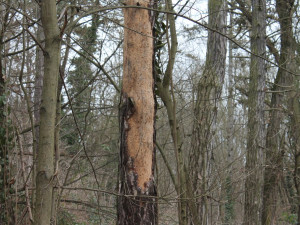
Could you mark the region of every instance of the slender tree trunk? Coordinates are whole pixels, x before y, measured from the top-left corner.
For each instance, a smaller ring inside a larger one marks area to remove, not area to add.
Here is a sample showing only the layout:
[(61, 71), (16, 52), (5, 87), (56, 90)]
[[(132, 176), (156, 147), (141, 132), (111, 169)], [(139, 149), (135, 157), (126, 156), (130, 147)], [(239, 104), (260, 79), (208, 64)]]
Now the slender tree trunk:
[[(208, 192), (207, 187), (209, 181), (208, 177), (211, 170), (211, 164), (213, 160), (212, 143), (213, 133), (215, 133), (215, 127), (217, 112), (217, 104), (222, 91), (222, 89), (225, 73), (226, 47), (226, 38), (215, 32), (209, 29), (208, 36), (206, 62), (203, 74), (200, 79), (197, 89), (197, 98), (195, 108), (195, 118), (196, 118), (193, 137), (193, 149), (191, 157), (191, 164), (190, 168), (193, 179), (193, 187), (196, 195), (200, 195), (203, 196), (199, 205), (199, 214), (203, 225), (208, 223), (208, 198), (204, 194)], [(208, 4), (209, 12), (209, 21), (208, 26), (214, 30), (222, 33), (226, 33), (226, 1), (222, 0), (209, 0)]]
[(300, 108), (299, 99), (300, 95), (299, 86), (298, 88), (297, 86), (298, 90), (293, 92), (293, 96), (290, 99), (289, 104), (292, 106), (290, 107), (291, 111), (290, 115), (291, 117), (291, 129), (292, 133), (291, 137), (292, 139), (292, 143), (295, 153), (295, 167), (294, 171), (295, 177), (295, 179), (294, 177), (297, 194), (296, 202), (297, 204), (297, 217), (298, 215), (297, 221), (299, 225), (300, 223), (300, 142), (299, 138), (300, 134)]
[[(4, 71), (2, 53), (3, 55), (3, 44), (2, 46), (3, 38), (3, 28), (0, 24), (1, 29), (0, 32), (0, 167), (1, 165), (0, 172), (0, 224), (5, 224), (7, 221), (7, 203), (6, 199), (8, 190), (6, 186), (7, 182), (7, 157), (6, 132), (6, 127), (5, 106), (6, 102), (5, 89), (5, 75)], [(1, 9), (2, 11), (2, 7), (1, 5)]]
[[(297, 194), (296, 203), (297, 201), (297, 221), (299, 225), (300, 223), (300, 137), (300, 104), (299, 102), (300, 94), (299, 77), (293, 77), (294, 79), (293, 83), (294, 85), (293, 91), (291, 92), (289, 102), (290, 108), (289, 106), (290, 111), (289, 115), (291, 119), (290, 118), (291, 130), (291, 134), (292, 144), (295, 154), (294, 180), (296, 188)], [(296, 64), (294, 60), (290, 67), (295, 68)], [(294, 69), (294, 70), (291, 71), (298, 71), (297, 74), (299, 74), (299, 70)], [(294, 59), (293, 54), (291, 59)], [(298, 63), (298, 68), (299, 68), (299, 64)]]
[[(227, 162), (229, 166), (228, 169), (228, 173), (226, 179), (225, 187), (226, 191), (225, 216), (225, 224), (232, 224), (234, 217), (234, 200), (232, 195), (233, 190), (232, 179), (232, 168), (234, 149), (234, 144), (233, 140), (234, 136), (234, 110), (233, 79), (233, 44), (229, 39), (229, 51), (228, 74), (228, 92), (227, 111), (228, 115), (227, 126)], [(230, 13), (230, 24), (234, 23), (233, 22), (232, 13)], [(230, 30), (230, 37), (233, 37), (232, 27)]]
[[(42, 49), (38, 46), (36, 50), (35, 69), (36, 73), (34, 87), (34, 124), (39, 124), (40, 120), (40, 110), (42, 94), (43, 81), (44, 61), (44, 57)], [(35, 131), (33, 132), (35, 136), (34, 138), (33, 136), (33, 166), (32, 173), (33, 181), (32, 179), (33, 184), (35, 184), (36, 172), (36, 157), (38, 149), (39, 131), (39, 126), (34, 127)], [(41, 44), (44, 39), (44, 35), (43, 30), (41, 26), (38, 26), (38, 27), (36, 35), (37, 39)], [(37, 18), (41, 18), (40, 8), (38, 5), (37, 10)], [(35, 198), (35, 190), (33, 190), (32, 193), (32, 202), (34, 206)]]
[[(265, 133), (264, 116), (264, 103), (265, 93), (264, 95), (266, 69), (264, 59), (263, 59), (251, 54), (250, 82), (248, 102), (248, 133), (247, 142), (246, 165), (246, 170), (247, 176), (245, 184), (245, 199), (244, 220), (244, 224), (255, 225), (261, 224), (262, 191), (263, 183), (263, 154)], [(265, 57), (266, 47), (266, 1), (254, 0), (252, 2), (252, 17), (251, 44), (251, 52), (259, 56)]]
[[(120, 196), (118, 200), (118, 225), (144, 225), (157, 224), (157, 216), (156, 189), (154, 179), (155, 146), (154, 144), (155, 134), (154, 123), (155, 113), (154, 90), (153, 67), (153, 32), (152, 30), (153, 16), (150, 11), (142, 9), (124, 9), (124, 50), (123, 73), (123, 83), (121, 99), (120, 112), (121, 141), (120, 152)], [(152, 7), (154, 2), (146, 0), (142, 1), (131, 0), (127, 0), (126, 5), (140, 5), (146, 7)]]
[(44, 74), (42, 94), (42, 101), (40, 111), (39, 147), (37, 157), (36, 195), (34, 221), (36, 225), (49, 225), (51, 217), (52, 198), (53, 188), (54, 172), (54, 163), (55, 123), (56, 109), (57, 91), (59, 70), (60, 58), (60, 34), (57, 21), (56, 2), (55, 0), (49, 0), (47, 1), (41, 1), (41, 16), (45, 37), (44, 68)]
[[(168, 40), (168, 44), (169, 58), (163, 81), (161, 82), (157, 81), (158, 94), (161, 98), (166, 108), (168, 116), (170, 129), (174, 147), (174, 151), (176, 160), (176, 171), (177, 177), (176, 184), (174, 184), (177, 193), (181, 200), (178, 201), (178, 218), (179, 224), (184, 225), (188, 223), (187, 210), (187, 203), (186, 199), (187, 195), (186, 185), (187, 179), (181, 145), (182, 146), (180, 131), (178, 128), (176, 114), (176, 101), (174, 93), (173, 81), (173, 71), (177, 50), (178, 43), (177, 38), (175, 19), (174, 15), (169, 14), (171, 15), (167, 15), (167, 24), (170, 28), (170, 34), (168, 29), (166, 35)], [(173, 6), (171, 0), (166, 0), (166, 10), (173, 11)]]
[[(54, 169), (55, 173), (58, 173), (59, 171), (60, 148), (60, 130), (61, 110), (61, 93), (63, 84), (64, 74), (65, 68), (61, 67), (60, 68), (60, 75), (58, 83), (57, 94), (56, 111), (55, 128), (55, 132), (54, 139), (55, 137), (54, 148)], [(56, 225), (57, 223), (57, 210), (59, 205), (58, 200), (59, 200), (58, 195), (59, 190), (57, 189), (53, 189), (52, 197), (51, 218), (51, 225)]]
[[(12, 205), (10, 201), (9, 190), (11, 186), (8, 181), (9, 177), (8, 145), (9, 144), (8, 133), (8, 116), (6, 90), (6, 80), (7, 78), (5, 73), (4, 58), (4, 45), (3, 41), (9, 16), (9, 7), (4, 4), (0, 1), (0, 224), (15, 224), (14, 218), (14, 214)], [(10, 1), (5, 2), (9, 5)]]
[[(192, 199), (194, 198), (193, 191), (191, 188), (191, 182), (188, 176), (187, 177), (188, 172), (184, 161), (181, 136), (180, 130), (177, 124), (176, 111), (176, 101), (174, 93), (173, 78), (173, 71), (177, 50), (177, 44), (178, 46), (177, 37), (175, 19), (174, 15), (169, 14), (167, 18), (167, 26), (170, 27), (170, 35), (167, 30), (167, 33), (169, 58), (166, 70), (164, 74), (163, 80), (157, 79), (156, 83), (157, 87), (157, 94), (163, 102), (166, 108), (172, 138), (174, 147), (174, 151), (176, 160), (176, 174), (177, 179), (175, 180), (174, 174), (170, 169), (169, 171), (178, 196), (180, 196), (180, 200), (178, 202), (178, 221), (180, 225), (188, 224), (188, 214), (190, 211), (191, 219), (194, 225), (199, 225), (200, 223), (198, 216), (197, 207), (194, 201), (187, 201), (186, 198)], [(165, 8), (169, 11), (173, 11), (172, 1), (168, 0)], [(158, 51), (156, 54), (160, 54)], [(159, 64), (158, 60), (157, 62), (158, 66)]]

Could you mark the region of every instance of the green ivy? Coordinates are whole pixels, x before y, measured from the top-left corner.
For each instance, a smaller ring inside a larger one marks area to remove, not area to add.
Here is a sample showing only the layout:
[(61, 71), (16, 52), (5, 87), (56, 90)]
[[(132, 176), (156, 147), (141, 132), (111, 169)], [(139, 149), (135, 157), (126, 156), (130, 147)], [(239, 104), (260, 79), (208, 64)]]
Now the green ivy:
[(282, 215), (282, 219), (280, 219), (284, 222), (286, 222), (292, 225), (296, 225), (297, 223), (297, 218), (298, 220), (297, 214), (290, 213), (288, 212), (284, 212)]
[(74, 219), (74, 215), (71, 214), (66, 211), (63, 210), (59, 212), (58, 217), (58, 225), (70, 225), (77, 224)]
[(232, 198), (232, 186), (231, 177), (229, 176), (227, 176), (226, 181), (226, 195), (225, 212), (225, 224), (231, 224), (234, 218), (234, 202)]
[(7, 222), (5, 204), (6, 206), (6, 196), (5, 187), (6, 183), (5, 179), (7, 172), (7, 166), (4, 165), (8, 165), (8, 160), (7, 155), (5, 149), (6, 151), (6, 114), (4, 109), (5, 109), (6, 96), (4, 94), (0, 96), (0, 223), (4, 223), (5, 224)]

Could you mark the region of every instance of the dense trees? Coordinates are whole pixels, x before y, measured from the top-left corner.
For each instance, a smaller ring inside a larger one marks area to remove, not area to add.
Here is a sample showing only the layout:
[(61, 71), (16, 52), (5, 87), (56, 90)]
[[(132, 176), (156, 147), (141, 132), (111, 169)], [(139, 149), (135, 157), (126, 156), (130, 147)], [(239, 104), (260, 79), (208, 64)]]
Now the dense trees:
[(138, 0), (116, 1), (106, 0), (62, 1), (0, 0), (0, 224), (190, 224), (296, 224), (300, 222), (300, 174), (299, 125), (300, 121), (299, 90), (299, 5), (295, 0), (248, 1), (238, 0), (179, 1), (163, 0)]

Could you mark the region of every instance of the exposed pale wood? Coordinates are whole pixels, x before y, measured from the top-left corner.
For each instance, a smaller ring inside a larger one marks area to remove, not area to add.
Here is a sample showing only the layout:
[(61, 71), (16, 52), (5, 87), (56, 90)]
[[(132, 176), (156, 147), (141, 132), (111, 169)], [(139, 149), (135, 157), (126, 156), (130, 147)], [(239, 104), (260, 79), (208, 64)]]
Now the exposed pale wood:
[[(154, 91), (153, 66), (153, 51), (152, 16), (149, 10), (133, 8), (131, 9), (124, 9), (124, 45), (123, 68), (123, 84), (121, 96), (120, 110), (121, 132), (121, 144), (120, 149), (121, 153), (120, 172), (120, 193), (125, 194), (133, 194), (137, 198), (132, 198), (120, 197), (118, 209), (118, 224), (133, 224), (148, 225), (157, 223), (156, 203), (155, 199), (144, 199), (141, 195), (156, 195), (154, 179), (154, 152), (155, 147), (154, 142), (154, 120), (155, 114)], [(128, 0), (125, 5), (140, 5), (146, 7), (151, 7), (151, 1), (146, 0), (140, 1), (132, 0)]]

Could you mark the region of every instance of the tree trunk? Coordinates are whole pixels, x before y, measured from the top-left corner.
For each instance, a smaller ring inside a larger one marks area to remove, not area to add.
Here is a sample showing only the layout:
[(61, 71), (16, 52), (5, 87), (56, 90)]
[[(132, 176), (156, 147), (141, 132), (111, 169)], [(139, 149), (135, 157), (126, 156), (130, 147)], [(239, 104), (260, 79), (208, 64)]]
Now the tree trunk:
[[(262, 191), (263, 173), (263, 158), (264, 140), (265, 136), (264, 131), (264, 103), (265, 93), (264, 95), (266, 69), (264, 59), (258, 57), (254, 55), (251, 55), (250, 84), (248, 98), (248, 133), (247, 142), (246, 165), (246, 171), (247, 175), (245, 185), (245, 197), (244, 220), (245, 225), (261, 224)], [(252, 2), (252, 17), (251, 44), (251, 52), (261, 57), (265, 57), (266, 47), (266, 1), (254, 0)]]
[(297, 204), (297, 224), (300, 224), (300, 142), (299, 138), (300, 134), (300, 108), (299, 99), (300, 93), (299, 88), (298, 90), (293, 92), (294, 96), (290, 98), (290, 102), (289, 103), (291, 106), (291, 126), (292, 136), (291, 134), (292, 143), (295, 153), (295, 167), (294, 171), (295, 177), (295, 179), (294, 177), (297, 194), (296, 202)]
[(51, 217), (52, 196), (53, 188), (53, 180), (56, 179), (54, 173), (54, 146), (55, 140), (54, 136), (55, 130), (56, 103), (57, 97), (57, 92), (60, 57), (60, 34), (57, 21), (56, 2), (55, 0), (50, 0), (46, 1), (41, 1), (41, 16), (45, 39), (44, 66), (44, 74), (42, 94), (42, 101), (40, 111), (40, 122), (39, 139), (37, 159), (36, 193), (34, 221), (36, 225), (49, 225)]
[(211, 171), (211, 163), (213, 163), (213, 144), (212, 139), (215, 132), (215, 127), (217, 113), (218, 101), (222, 91), (223, 84), (225, 73), (226, 49), (226, 38), (212, 30), (216, 30), (221, 33), (226, 34), (226, 1), (222, 0), (209, 0), (208, 4), (209, 14), (209, 21), (208, 26), (213, 29), (208, 31), (207, 51), (205, 67), (202, 75), (199, 81), (197, 89), (197, 98), (195, 108), (195, 122), (191, 160), (190, 168), (193, 182), (193, 188), (196, 195), (203, 196), (199, 205), (199, 214), (203, 225), (204, 224), (208, 224), (208, 219), (207, 215), (208, 211), (208, 198), (203, 193), (207, 193), (208, 177)]
[(6, 131), (6, 127), (5, 106), (6, 102), (5, 89), (5, 76), (4, 71), (2, 54), (3, 52), (3, 47), (2, 43), (3, 39), (3, 34), (2, 30), (3, 30), (2, 26), (0, 25), (1, 30), (0, 31), (1, 32), (0, 37), (0, 166), (1, 164), (0, 173), (0, 224), (5, 224), (7, 221), (7, 199), (6, 201), (8, 191), (6, 186), (7, 182), (7, 169), (8, 162), (7, 164), (8, 157), (7, 159)]
[[(142, 9), (124, 9), (124, 47), (123, 70), (123, 84), (121, 97), (120, 114), (121, 141), (120, 146), (120, 166), (119, 170), (120, 176), (120, 196), (118, 199), (118, 225), (144, 225), (157, 224), (157, 216), (156, 189), (154, 179), (155, 146), (154, 144), (155, 134), (154, 125), (155, 113), (154, 90), (153, 67), (153, 35), (152, 28), (153, 16), (150, 11)], [(140, 5), (146, 7), (152, 7), (153, 1), (145, 1), (127, 0), (125, 5)]]
[[(270, 111), (266, 140), (266, 156), (264, 180), (264, 186), (262, 223), (265, 225), (275, 225), (278, 220), (277, 212), (279, 199), (278, 200), (279, 192), (279, 186), (282, 180), (283, 166), (283, 158), (284, 150), (281, 142), (283, 134), (279, 131), (284, 118), (283, 110), (277, 110), (278, 109), (282, 109), (282, 105), (287, 103), (288, 97), (285, 91), (287, 86), (292, 85), (293, 80), (293, 76), (283, 69), (292, 70), (292, 59), (294, 56), (292, 46), (293, 39), (292, 22), (292, 5), (288, 1), (278, 0), (276, 3), (276, 9), (279, 17), (279, 21), (281, 29), (281, 33), (280, 37), (281, 41), (281, 46), (279, 62), (281, 68), (279, 68), (272, 91), (274, 91), (271, 100), (271, 108), (275, 110)], [(291, 105), (290, 108), (294, 108)]]
[[(229, 50), (228, 73), (228, 91), (227, 110), (228, 116), (226, 129), (227, 129), (227, 157), (228, 171), (225, 183), (226, 194), (225, 213), (225, 224), (232, 224), (234, 217), (234, 200), (232, 195), (233, 191), (232, 178), (232, 168), (234, 149), (235, 148), (233, 139), (234, 137), (234, 110), (233, 79), (233, 43), (229, 39)], [(233, 16), (230, 12), (230, 24), (234, 23), (233, 22)], [(229, 32), (230, 32), (230, 37), (233, 37), (232, 27)]]
[[(164, 76), (163, 80), (157, 79), (157, 94), (161, 99), (165, 105), (168, 117), (170, 129), (174, 147), (174, 152), (176, 160), (176, 173), (177, 177), (176, 182), (174, 179), (174, 185), (178, 196), (180, 196), (180, 200), (178, 202), (178, 220), (179, 224), (184, 225), (188, 224), (188, 208), (186, 199), (188, 193), (187, 189), (188, 181), (187, 172), (185, 167), (183, 155), (181, 145), (182, 147), (182, 142), (181, 138), (180, 129), (178, 129), (176, 114), (176, 101), (174, 93), (173, 78), (173, 71), (177, 50), (178, 43), (177, 38), (175, 19), (175, 15), (167, 14), (167, 23), (170, 28), (170, 34), (167, 29), (166, 34), (167, 38), (171, 40), (168, 43), (169, 57), (167, 67)], [(166, 0), (166, 10), (174, 12), (172, 2), (171, 0)], [(194, 218), (198, 215), (193, 214)], [(191, 209), (196, 207), (190, 206)]]
[[(10, 200), (9, 191), (12, 187), (9, 181), (9, 170), (8, 147), (9, 142), (8, 137), (8, 116), (6, 90), (6, 77), (5, 70), (3, 53), (4, 45), (3, 41), (7, 23), (8, 21), (10, 8), (3, 5), (5, 4), (1, 4), (0, 7), (0, 224), (15, 224), (15, 220), (14, 215), (13, 208), (12, 204)], [(6, 2), (9, 6), (10, 1)]]
[[(34, 124), (39, 124), (40, 120), (40, 110), (42, 94), (43, 81), (44, 61), (44, 57), (42, 49), (38, 46), (36, 50), (35, 69), (36, 75), (35, 73), (34, 94)], [(36, 172), (36, 157), (38, 149), (39, 131), (39, 126), (34, 127), (35, 131), (32, 133), (34, 133), (33, 142), (33, 163), (32, 176), (33, 178), (32, 183), (35, 184)], [(43, 30), (41, 26), (38, 26), (38, 27), (36, 35), (37, 39), (41, 44), (44, 39), (44, 35)], [(40, 8), (38, 5), (37, 10), (37, 18), (41, 18), (41, 15)], [(32, 193), (32, 202), (34, 206), (35, 198), (35, 190), (33, 190)]]

